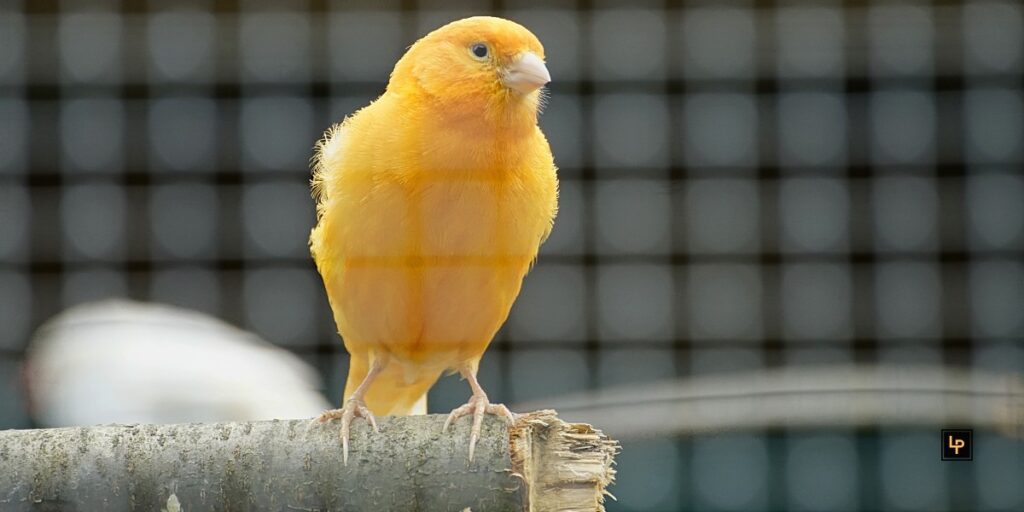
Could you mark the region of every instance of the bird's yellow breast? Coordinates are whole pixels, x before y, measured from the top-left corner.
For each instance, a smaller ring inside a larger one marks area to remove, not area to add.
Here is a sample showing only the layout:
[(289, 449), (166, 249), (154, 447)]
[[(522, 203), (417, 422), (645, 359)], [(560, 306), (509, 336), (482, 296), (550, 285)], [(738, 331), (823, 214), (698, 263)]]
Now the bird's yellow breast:
[(382, 131), (382, 120), (392, 113), (386, 96), (330, 134), (320, 151), (320, 220), (311, 237), (311, 247), (324, 280), (340, 331), (350, 351), (382, 351), (422, 368), (448, 368), (479, 357), (505, 319), (541, 242), (550, 230), (557, 203), (557, 182), (548, 144), (536, 128), (511, 140), (485, 136), (475, 147), (457, 130), (431, 130), (428, 120), (410, 120), (404, 125), (418, 128)]

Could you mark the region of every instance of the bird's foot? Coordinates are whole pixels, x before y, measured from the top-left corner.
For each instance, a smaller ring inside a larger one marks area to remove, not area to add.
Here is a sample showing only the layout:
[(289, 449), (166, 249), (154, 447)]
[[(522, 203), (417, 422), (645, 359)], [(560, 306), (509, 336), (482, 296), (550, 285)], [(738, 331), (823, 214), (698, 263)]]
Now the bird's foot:
[(372, 426), (375, 432), (379, 432), (375, 417), (362, 400), (354, 398), (347, 400), (342, 408), (330, 410), (324, 412), (313, 422), (324, 423), (336, 419), (341, 419), (341, 427), (340, 436), (342, 440), (343, 448), (343, 463), (347, 466), (350, 428), (351, 423), (354, 417), (360, 416), (368, 420)]
[(515, 422), (515, 416), (504, 404), (493, 404), (489, 402), (488, 397), (484, 394), (479, 394), (471, 397), (467, 403), (451, 411), (443, 427), (443, 432), (447, 432), (449, 426), (460, 417), (473, 414), (473, 424), (471, 432), (469, 451), (469, 461), (471, 462), (474, 456), (475, 446), (480, 436), (484, 414), (493, 414), (503, 417), (510, 422)]

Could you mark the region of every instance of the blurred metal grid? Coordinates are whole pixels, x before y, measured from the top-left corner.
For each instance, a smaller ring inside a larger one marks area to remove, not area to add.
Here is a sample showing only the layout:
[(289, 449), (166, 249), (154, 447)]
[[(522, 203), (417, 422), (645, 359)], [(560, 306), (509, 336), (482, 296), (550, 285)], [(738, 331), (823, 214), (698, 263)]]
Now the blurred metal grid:
[[(16, 384), (16, 365), (33, 327), (70, 304), (111, 295), (170, 302), (216, 314), (301, 354), (324, 373), (331, 398), (339, 396), (347, 362), (304, 242), (314, 211), (305, 189), (311, 144), (325, 127), (379, 95), (393, 63), (416, 37), (449, 20), (486, 11), (522, 21), (544, 40), (555, 82), (541, 122), (553, 146), (562, 179), (561, 217), (509, 320), (482, 363), (481, 382), (499, 400), (518, 401), (594, 387), (700, 373), (821, 362), (930, 362), (1024, 372), (1024, 7), (1010, 1), (806, 2), (529, 2), (363, 2), (189, 1), (169, 7), (152, 1), (20, 1), (0, 5), (0, 324), (0, 382)], [(1024, 507), (1024, 491), (999, 484), (1001, 475), (1024, 475), (1022, 449), (996, 439), (979, 444), (972, 468), (935, 465), (930, 433), (857, 432), (804, 435), (776, 432), (692, 441), (656, 440), (628, 445), (620, 463), (622, 509), (1004, 509)], [(27, 424), (16, 386), (1, 386), (0, 427)], [(445, 378), (430, 396), (434, 411), (462, 403), (464, 384)], [(943, 490), (955, 477), (973, 483), (967, 495)]]

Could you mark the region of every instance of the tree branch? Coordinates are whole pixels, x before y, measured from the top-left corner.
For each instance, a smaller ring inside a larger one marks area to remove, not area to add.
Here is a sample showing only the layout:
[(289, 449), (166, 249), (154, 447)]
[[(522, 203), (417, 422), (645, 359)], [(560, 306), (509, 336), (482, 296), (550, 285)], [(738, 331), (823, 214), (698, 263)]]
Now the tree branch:
[(83, 510), (192, 512), (196, 510), (394, 510), (458, 510), (487, 511), (576, 509), (602, 510), (604, 489), (615, 478), (611, 464), (618, 445), (587, 425), (562, 423), (551, 410), (522, 415), (511, 427), (493, 416), (486, 419), (473, 464), (468, 462), (469, 421), (460, 421), (446, 434), (441, 433), (444, 415), (379, 418), (381, 432), (373, 433), (365, 421), (354, 422), (349, 465), (343, 465), (337, 424), (311, 425), (308, 420), (207, 424), (105, 426), (0, 432), (0, 510)]

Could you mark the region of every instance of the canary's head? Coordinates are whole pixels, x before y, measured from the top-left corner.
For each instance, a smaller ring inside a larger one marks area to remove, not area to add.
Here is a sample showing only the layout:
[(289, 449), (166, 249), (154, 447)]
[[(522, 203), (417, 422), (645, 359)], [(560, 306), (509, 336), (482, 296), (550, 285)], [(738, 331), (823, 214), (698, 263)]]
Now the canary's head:
[(418, 89), (448, 113), (483, 116), (499, 120), (528, 114), (535, 121), (541, 98), (541, 88), (551, 80), (550, 75), (544, 63), (544, 50), (539, 40), (526, 28), (514, 22), (500, 18), (480, 16), (458, 20), (435, 30), (413, 44), (396, 66), (392, 74), (389, 90)]

